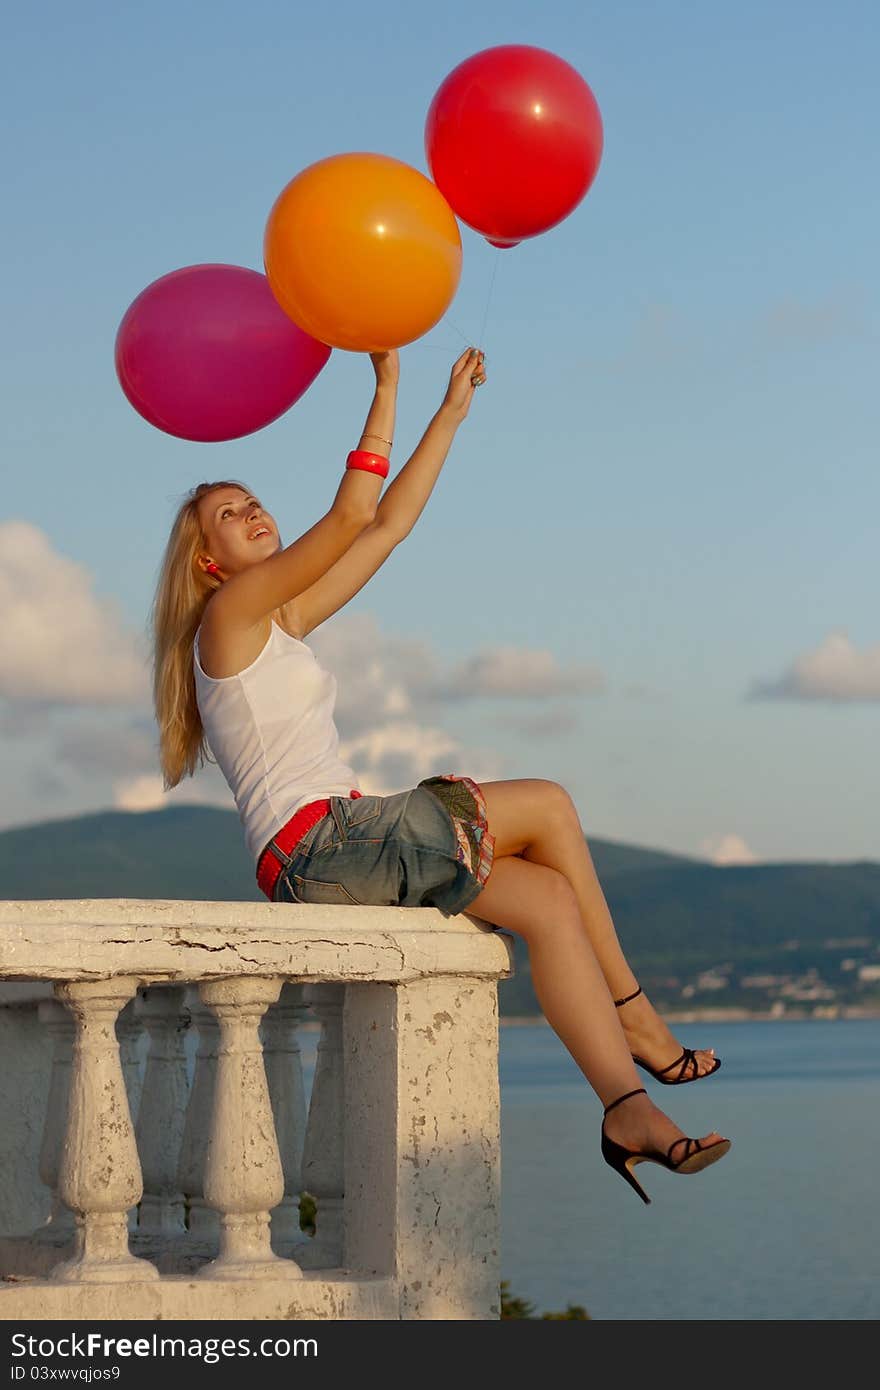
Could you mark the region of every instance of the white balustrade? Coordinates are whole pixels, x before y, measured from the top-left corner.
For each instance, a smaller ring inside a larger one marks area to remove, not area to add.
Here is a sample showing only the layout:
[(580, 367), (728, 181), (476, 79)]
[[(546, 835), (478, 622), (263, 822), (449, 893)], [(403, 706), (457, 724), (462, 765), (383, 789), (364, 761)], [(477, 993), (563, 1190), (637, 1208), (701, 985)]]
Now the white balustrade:
[(193, 1074), (181, 1146), (178, 1175), (178, 1184), (184, 1195), (187, 1208), (190, 1244), (195, 1250), (197, 1241), (204, 1250), (205, 1258), (214, 1258), (218, 1244), (219, 1224), (217, 1212), (205, 1202), (203, 1185), (205, 1160), (209, 1139), (214, 1098), (219, 1040), (219, 1029), (215, 1012), (201, 1001), (198, 986), (189, 986), (186, 993), (187, 1008), (198, 1038)]
[(74, 1215), (60, 1198), (59, 1187), (60, 1160), (67, 1123), (67, 1109), (75, 1023), (70, 1010), (58, 1000), (43, 1000), (37, 1005), (38, 1017), (53, 1041), (50, 1083), (39, 1161), (39, 1176), (52, 1193), (52, 1208), (49, 1221), (35, 1233), (34, 1239), (52, 1246), (64, 1246), (72, 1243), (75, 1227)]
[(129, 1253), (127, 1211), (142, 1195), (142, 1178), (121, 1063), (115, 1025), (120, 1008), (135, 994), (137, 979), (119, 979), (58, 984), (55, 991), (74, 1013), (76, 1029), (71, 1070), (67, 1128), (59, 1174), (59, 1195), (76, 1216), (74, 1255), (53, 1269), (52, 1280), (76, 1282), (128, 1282), (159, 1278), (155, 1266)]
[(298, 1033), (299, 1027), (309, 1014), (302, 985), (284, 984), (278, 1002), (269, 1007), (263, 1019), (262, 1034), (266, 1073), (284, 1177), (284, 1197), (271, 1213), (271, 1242), (276, 1254), (296, 1257), (307, 1239), (301, 1230), (299, 1200), (302, 1187), (302, 1162), (307, 1112), (302, 1062)]
[[(120, 1050), (120, 1057), (131, 1117), (136, 1118), (139, 1110), (143, 1079), (143, 1071), (140, 1048), (144, 1030), (141, 1020), (136, 1012), (137, 994), (121, 1010), (116, 1023), (116, 1032)], [(138, 1207), (132, 1207), (128, 1214), (128, 1227), (131, 1232), (136, 1232), (138, 1225)]]
[(136, 1118), (139, 1111), (143, 1084), (143, 1065), (141, 1055), (141, 1047), (144, 1031), (141, 1019), (137, 1012), (138, 991), (120, 1012), (116, 1025), (116, 1032), (119, 1043), (121, 1063), (128, 1097), (130, 1114)]
[(337, 1266), (342, 1263), (343, 1234), (344, 1162), (343, 1118), (345, 1105), (345, 1085), (342, 1048), (342, 1016), (346, 986), (325, 984), (306, 987), (305, 994), (321, 1027), (316, 1058), (302, 1161), (302, 1185), (316, 1202), (315, 1237), (296, 1255), (304, 1268), (317, 1269)]
[[(0, 1319), (85, 1321), (103, 1317), (153, 1319), (498, 1318), (499, 1308), (500, 1112), (497, 1067), (497, 982), (512, 972), (512, 949), (500, 935), (465, 917), (446, 919), (434, 910), (102, 899), (0, 902), (0, 981), (54, 981), (57, 1003), (32, 995), (53, 1048), (44, 1052), (49, 1100), (32, 1182), (53, 1193), (52, 1218), (30, 1238), (0, 1232)], [(298, 1034), (307, 1015), (320, 1024), (315, 1073), (307, 1109)], [(317, 1203), (315, 1238), (300, 1232), (298, 1198), (305, 1190)], [(140, 1208), (140, 1225), (130, 1233), (129, 1217)]]
[(298, 1264), (273, 1254), (270, 1242), (269, 1213), (284, 1197), (284, 1180), (258, 1029), (264, 1012), (280, 995), (281, 981), (246, 977), (204, 983), (200, 987), (201, 1001), (213, 1008), (219, 1021), (220, 1038), (212, 1121), (203, 1182), (205, 1199), (220, 1213), (220, 1247), (218, 1257), (199, 1271), (200, 1277), (214, 1279), (292, 1278), (302, 1276)]
[(147, 1253), (154, 1242), (185, 1234), (184, 1198), (178, 1184), (178, 1166), (189, 1093), (186, 1056), (184, 1043), (190, 1017), (184, 1012), (185, 989), (181, 986), (154, 985), (136, 999), (135, 1010), (147, 1031), (150, 1042), (135, 1130), (144, 1183), (144, 1193), (140, 1203), (138, 1225), (138, 1248)]

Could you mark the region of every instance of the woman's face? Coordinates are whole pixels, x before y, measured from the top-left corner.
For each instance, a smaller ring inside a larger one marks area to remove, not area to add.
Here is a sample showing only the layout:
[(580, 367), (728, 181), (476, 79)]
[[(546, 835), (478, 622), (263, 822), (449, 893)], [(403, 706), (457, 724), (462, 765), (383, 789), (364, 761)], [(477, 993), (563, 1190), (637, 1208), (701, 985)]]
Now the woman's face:
[(255, 497), (235, 487), (228, 486), (216, 489), (202, 497), (198, 504), (198, 515), (206, 543), (204, 550), (199, 553), (198, 562), (203, 570), (212, 562), (218, 566), (223, 578), (227, 578), (269, 557), (281, 547), (279, 532), (274, 520)]

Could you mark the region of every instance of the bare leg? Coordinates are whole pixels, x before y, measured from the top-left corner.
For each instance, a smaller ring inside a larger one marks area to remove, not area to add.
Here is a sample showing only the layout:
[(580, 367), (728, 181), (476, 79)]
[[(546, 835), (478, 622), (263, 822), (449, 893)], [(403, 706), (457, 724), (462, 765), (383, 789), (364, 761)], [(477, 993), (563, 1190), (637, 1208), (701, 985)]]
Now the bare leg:
[[(579, 905), (569, 881), (557, 870), (513, 856), (496, 856), (485, 886), (468, 910), (480, 919), (521, 934), (527, 942), (534, 986), (545, 1016), (605, 1106), (641, 1085), (615, 1008), (594, 951), (583, 928)], [(664, 1152), (684, 1133), (644, 1094), (615, 1109), (606, 1121), (608, 1136), (632, 1149), (656, 1148)], [(715, 1133), (703, 1137), (704, 1146), (721, 1138)]]
[[(558, 870), (569, 882), (578, 904), (582, 926), (590, 940), (613, 1001), (631, 994), (639, 987), (620, 945), (576, 809), (568, 793), (559, 784), (540, 778), (480, 783), (487, 805), (489, 827), (495, 838), (495, 856), (514, 856)], [(644, 993), (620, 1008), (620, 1020), (631, 1052), (644, 1058), (657, 1069), (669, 1065), (683, 1050)], [(696, 1051), (695, 1058), (699, 1076), (714, 1069), (714, 1049)]]

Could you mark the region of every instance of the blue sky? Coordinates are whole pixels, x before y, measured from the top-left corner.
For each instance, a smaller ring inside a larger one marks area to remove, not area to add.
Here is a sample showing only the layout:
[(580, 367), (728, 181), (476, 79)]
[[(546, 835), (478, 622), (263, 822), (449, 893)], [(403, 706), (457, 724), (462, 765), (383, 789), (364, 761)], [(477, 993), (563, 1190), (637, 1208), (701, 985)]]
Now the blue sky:
[[(463, 277), (446, 319), (403, 353), (395, 464), (402, 462), (441, 399), (453, 358), (481, 333), (490, 371), (418, 527), (350, 606), (313, 635), (314, 648), (340, 679), (340, 732), (365, 786), (390, 791), (432, 771), (556, 778), (572, 791), (587, 833), (728, 861), (880, 858), (875, 755), (880, 699), (880, 639), (874, 579), (880, 488), (877, 469), (878, 11), (866, 3), (498, 5), (292, 7), (158, 0), (147, 8), (49, 3), (10, 18), (0, 64), (6, 206), (2, 227), (4, 488), (0, 510), (0, 752), (0, 826), (116, 806), (160, 805), (141, 644), (167, 528), (183, 492), (202, 478), (240, 476), (261, 495), (290, 541), (328, 506), (370, 401), (369, 360), (337, 350), (305, 397), (267, 429), (228, 444), (189, 444), (150, 427), (125, 400), (114, 375), (113, 340), (125, 308), (149, 282), (181, 266), (215, 261), (261, 269), (264, 220), (282, 186), (317, 158), (357, 149), (392, 154), (425, 172), (424, 119), (439, 82), (466, 56), (498, 43), (535, 43), (570, 61), (590, 83), (604, 117), (605, 153), (592, 190), (564, 223), (510, 251), (497, 251), (463, 225)], [(210, 768), (177, 795), (232, 804)]]

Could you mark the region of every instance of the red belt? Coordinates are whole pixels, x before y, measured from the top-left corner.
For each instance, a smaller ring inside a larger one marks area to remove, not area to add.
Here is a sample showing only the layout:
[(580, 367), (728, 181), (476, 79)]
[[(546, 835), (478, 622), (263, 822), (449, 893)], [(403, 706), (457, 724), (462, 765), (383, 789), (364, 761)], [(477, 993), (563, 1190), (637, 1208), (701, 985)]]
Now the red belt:
[[(257, 883), (264, 893), (272, 902), (274, 886), (280, 873), (287, 865), (287, 861), (274, 852), (278, 851), (288, 857), (296, 845), (315, 824), (330, 812), (330, 799), (326, 798), (309, 803), (298, 810), (293, 816), (276, 834), (263, 850), (257, 864)], [(359, 798), (363, 794), (359, 791), (351, 790), (350, 798)]]

